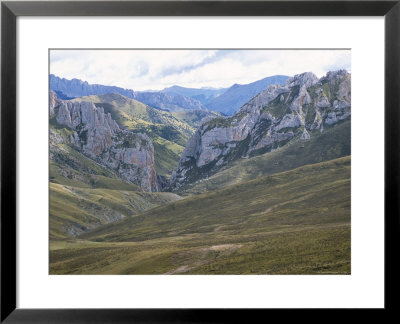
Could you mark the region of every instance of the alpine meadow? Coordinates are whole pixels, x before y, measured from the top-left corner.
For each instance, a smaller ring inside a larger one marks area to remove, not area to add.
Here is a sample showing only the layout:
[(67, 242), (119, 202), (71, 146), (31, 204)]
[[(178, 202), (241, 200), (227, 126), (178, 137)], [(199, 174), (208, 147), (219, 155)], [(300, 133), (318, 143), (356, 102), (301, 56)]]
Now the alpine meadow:
[(232, 274), (236, 275), (257, 274), (351, 274), (351, 79), (350, 50), (55, 50), (50, 50), (49, 83), (49, 274), (157, 274), (161, 275)]

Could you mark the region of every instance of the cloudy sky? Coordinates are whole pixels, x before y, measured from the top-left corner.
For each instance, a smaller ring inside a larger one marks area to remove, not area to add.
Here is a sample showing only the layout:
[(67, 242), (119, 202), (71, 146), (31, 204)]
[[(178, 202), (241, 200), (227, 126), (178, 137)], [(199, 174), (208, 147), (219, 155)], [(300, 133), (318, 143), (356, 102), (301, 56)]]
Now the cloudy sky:
[(273, 75), (287, 75), (291, 76), (304, 72), (314, 72), (319, 78), (331, 70), (346, 69), (351, 72), (351, 57), (350, 50), (50, 50), (50, 73), (69, 79), (76, 78), (93, 83), (112, 85), (135, 90), (161, 89), (174, 85), (178, 85), (186, 87), (228, 87), (235, 83), (246, 84)]

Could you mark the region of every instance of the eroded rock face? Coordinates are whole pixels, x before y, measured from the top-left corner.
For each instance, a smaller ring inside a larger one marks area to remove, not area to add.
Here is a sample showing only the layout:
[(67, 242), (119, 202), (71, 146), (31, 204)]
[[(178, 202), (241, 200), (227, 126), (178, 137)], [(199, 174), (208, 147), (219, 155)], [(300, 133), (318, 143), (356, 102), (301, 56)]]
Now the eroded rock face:
[(58, 113), (56, 117), (57, 122), (62, 125), (65, 125), (75, 131), (71, 139), (73, 144), (82, 148), (84, 152), (92, 157), (96, 157), (98, 156), (113, 145), (113, 138), (120, 130), (116, 122), (112, 119), (110, 114), (105, 114), (103, 107), (96, 107), (92, 102), (80, 102), (78, 103), (65, 101), (59, 106)]
[(54, 115), (55, 111), (54, 108), (60, 104), (61, 102), (62, 101), (58, 99), (56, 93), (54, 91), (50, 91), (49, 94), (49, 109), (50, 117)]
[(193, 182), (206, 177), (215, 172), (221, 167), (238, 158), (244, 158), (274, 150), (284, 145), (293, 139), (309, 140), (312, 135), (312, 131), (323, 131), (325, 127), (331, 127), (339, 122), (350, 118), (351, 112), (351, 75), (343, 70), (328, 73), (325, 77), (319, 79), (313, 74), (309, 72), (297, 75), (287, 80), (284, 86), (276, 85), (270, 86), (251, 100), (232, 116), (213, 119), (204, 123), (188, 142), (179, 162), (178, 168), (171, 176), (172, 190), (177, 189), (186, 183)]
[[(112, 118), (109, 113), (105, 113), (103, 107), (97, 107), (91, 102), (74, 102), (64, 101), (59, 105), (56, 120), (58, 124), (67, 126), (73, 131), (69, 140), (72, 145), (84, 154), (100, 164), (109, 168), (116, 172), (124, 179), (138, 185), (146, 191), (159, 191), (159, 187), (155, 170), (154, 155), (154, 149), (151, 141), (147, 135), (126, 130), (121, 130), (117, 123)], [(57, 141), (62, 140), (57, 138), (51, 134), (51, 141)]]
[(299, 86), (304, 86), (308, 88), (316, 84), (319, 80), (312, 72), (307, 72), (300, 74), (296, 75), (292, 78), (288, 79), (286, 82), (286, 86), (290, 88), (290, 87)]

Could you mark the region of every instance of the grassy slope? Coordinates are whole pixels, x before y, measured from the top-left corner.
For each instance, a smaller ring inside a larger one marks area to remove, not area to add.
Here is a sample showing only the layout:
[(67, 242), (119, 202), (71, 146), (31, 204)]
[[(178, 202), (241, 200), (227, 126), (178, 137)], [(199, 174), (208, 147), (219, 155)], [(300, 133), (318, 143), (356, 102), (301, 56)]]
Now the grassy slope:
[(68, 186), (54, 183), (50, 183), (49, 193), (50, 197), (50, 240), (65, 239), (86, 230), (137, 214), (160, 205), (180, 199), (180, 197), (171, 193), (149, 193), (137, 191), (133, 186), (129, 189), (123, 186), (119, 190), (103, 188), (85, 188)]
[(187, 123), (193, 127), (196, 128), (200, 127), (202, 123), (202, 120), (207, 117), (207, 118), (211, 117), (213, 118), (220, 117), (221, 113), (211, 111), (199, 110), (185, 110), (187, 111), (173, 112), (172, 111), (172, 115), (178, 119), (183, 121)]
[(207, 179), (198, 181), (196, 183), (182, 187), (177, 193), (187, 195), (202, 193), (208, 190), (213, 190), (234, 184), (255, 179), (261, 176), (293, 169), (305, 165), (329, 160), (345, 156), (350, 155), (351, 135), (350, 121), (346, 121), (334, 127), (326, 130), (322, 133), (312, 133), (310, 141), (304, 142), (305, 141), (296, 140), (275, 151), (247, 159), (241, 159), (234, 162), (225, 169), (218, 172)]
[(350, 273), (350, 156), (268, 176), (188, 198), (161, 206), (139, 215), (103, 227), (81, 236), (82, 241), (58, 243), (51, 246), (51, 273), (261, 273)]
[(135, 100), (127, 98), (121, 95), (112, 93), (113, 94), (95, 95), (77, 98), (71, 101), (89, 101), (93, 102), (98, 106), (103, 107), (106, 113), (110, 113), (112, 117), (121, 127), (146, 133), (152, 139), (155, 150), (156, 172), (161, 175), (169, 176), (176, 167), (181, 154), (187, 141), (194, 131), (193, 126), (188, 123), (183, 119), (179, 119), (168, 112), (153, 108), (146, 105)]

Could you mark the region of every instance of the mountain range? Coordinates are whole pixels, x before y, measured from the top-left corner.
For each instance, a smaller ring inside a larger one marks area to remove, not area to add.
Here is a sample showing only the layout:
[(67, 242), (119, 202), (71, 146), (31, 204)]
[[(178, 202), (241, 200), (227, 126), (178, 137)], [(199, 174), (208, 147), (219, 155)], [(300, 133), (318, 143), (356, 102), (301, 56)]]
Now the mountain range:
[(272, 84), (282, 84), (287, 80), (288, 76), (273, 76), (265, 78), (249, 84), (242, 85), (236, 84), (228, 88), (215, 89), (211, 88), (204, 88), (198, 89), (173, 86), (160, 91), (136, 91), (113, 86), (107, 86), (96, 84), (89, 84), (88, 82), (75, 79), (69, 80), (50, 74), (50, 90), (54, 91), (60, 99), (68, 100), (77, 97), (115, 93), (122, 95), (128, 98), (136, 100), (154, 108), (157, 108), (173, 112), (178, 112), (188, 110), (209, 110), (222, 113), (226, 115), (230, 115), (237, 111), (241, 106), (252, 98), (252, 97)]
[(70, 80), (50, 74), (49, 80), (50, 90), (56, 92), (60, 98), (71, 98), (95, 95), (99, 95), (113, 93), (119, 94), (131, 99), (136, 99), (155, 108), (166, 109), (172, 111), (179, 111), (189, 109), (205, 109), (199, 101), (194, 99), (177, 94), (169, 94), (161, 92), (155, 92), (151, 91), (147, 92), (141, 92), (114, 86), (108, 86), (97, 84), (89, 84), (88, 82), (77, 79)]

